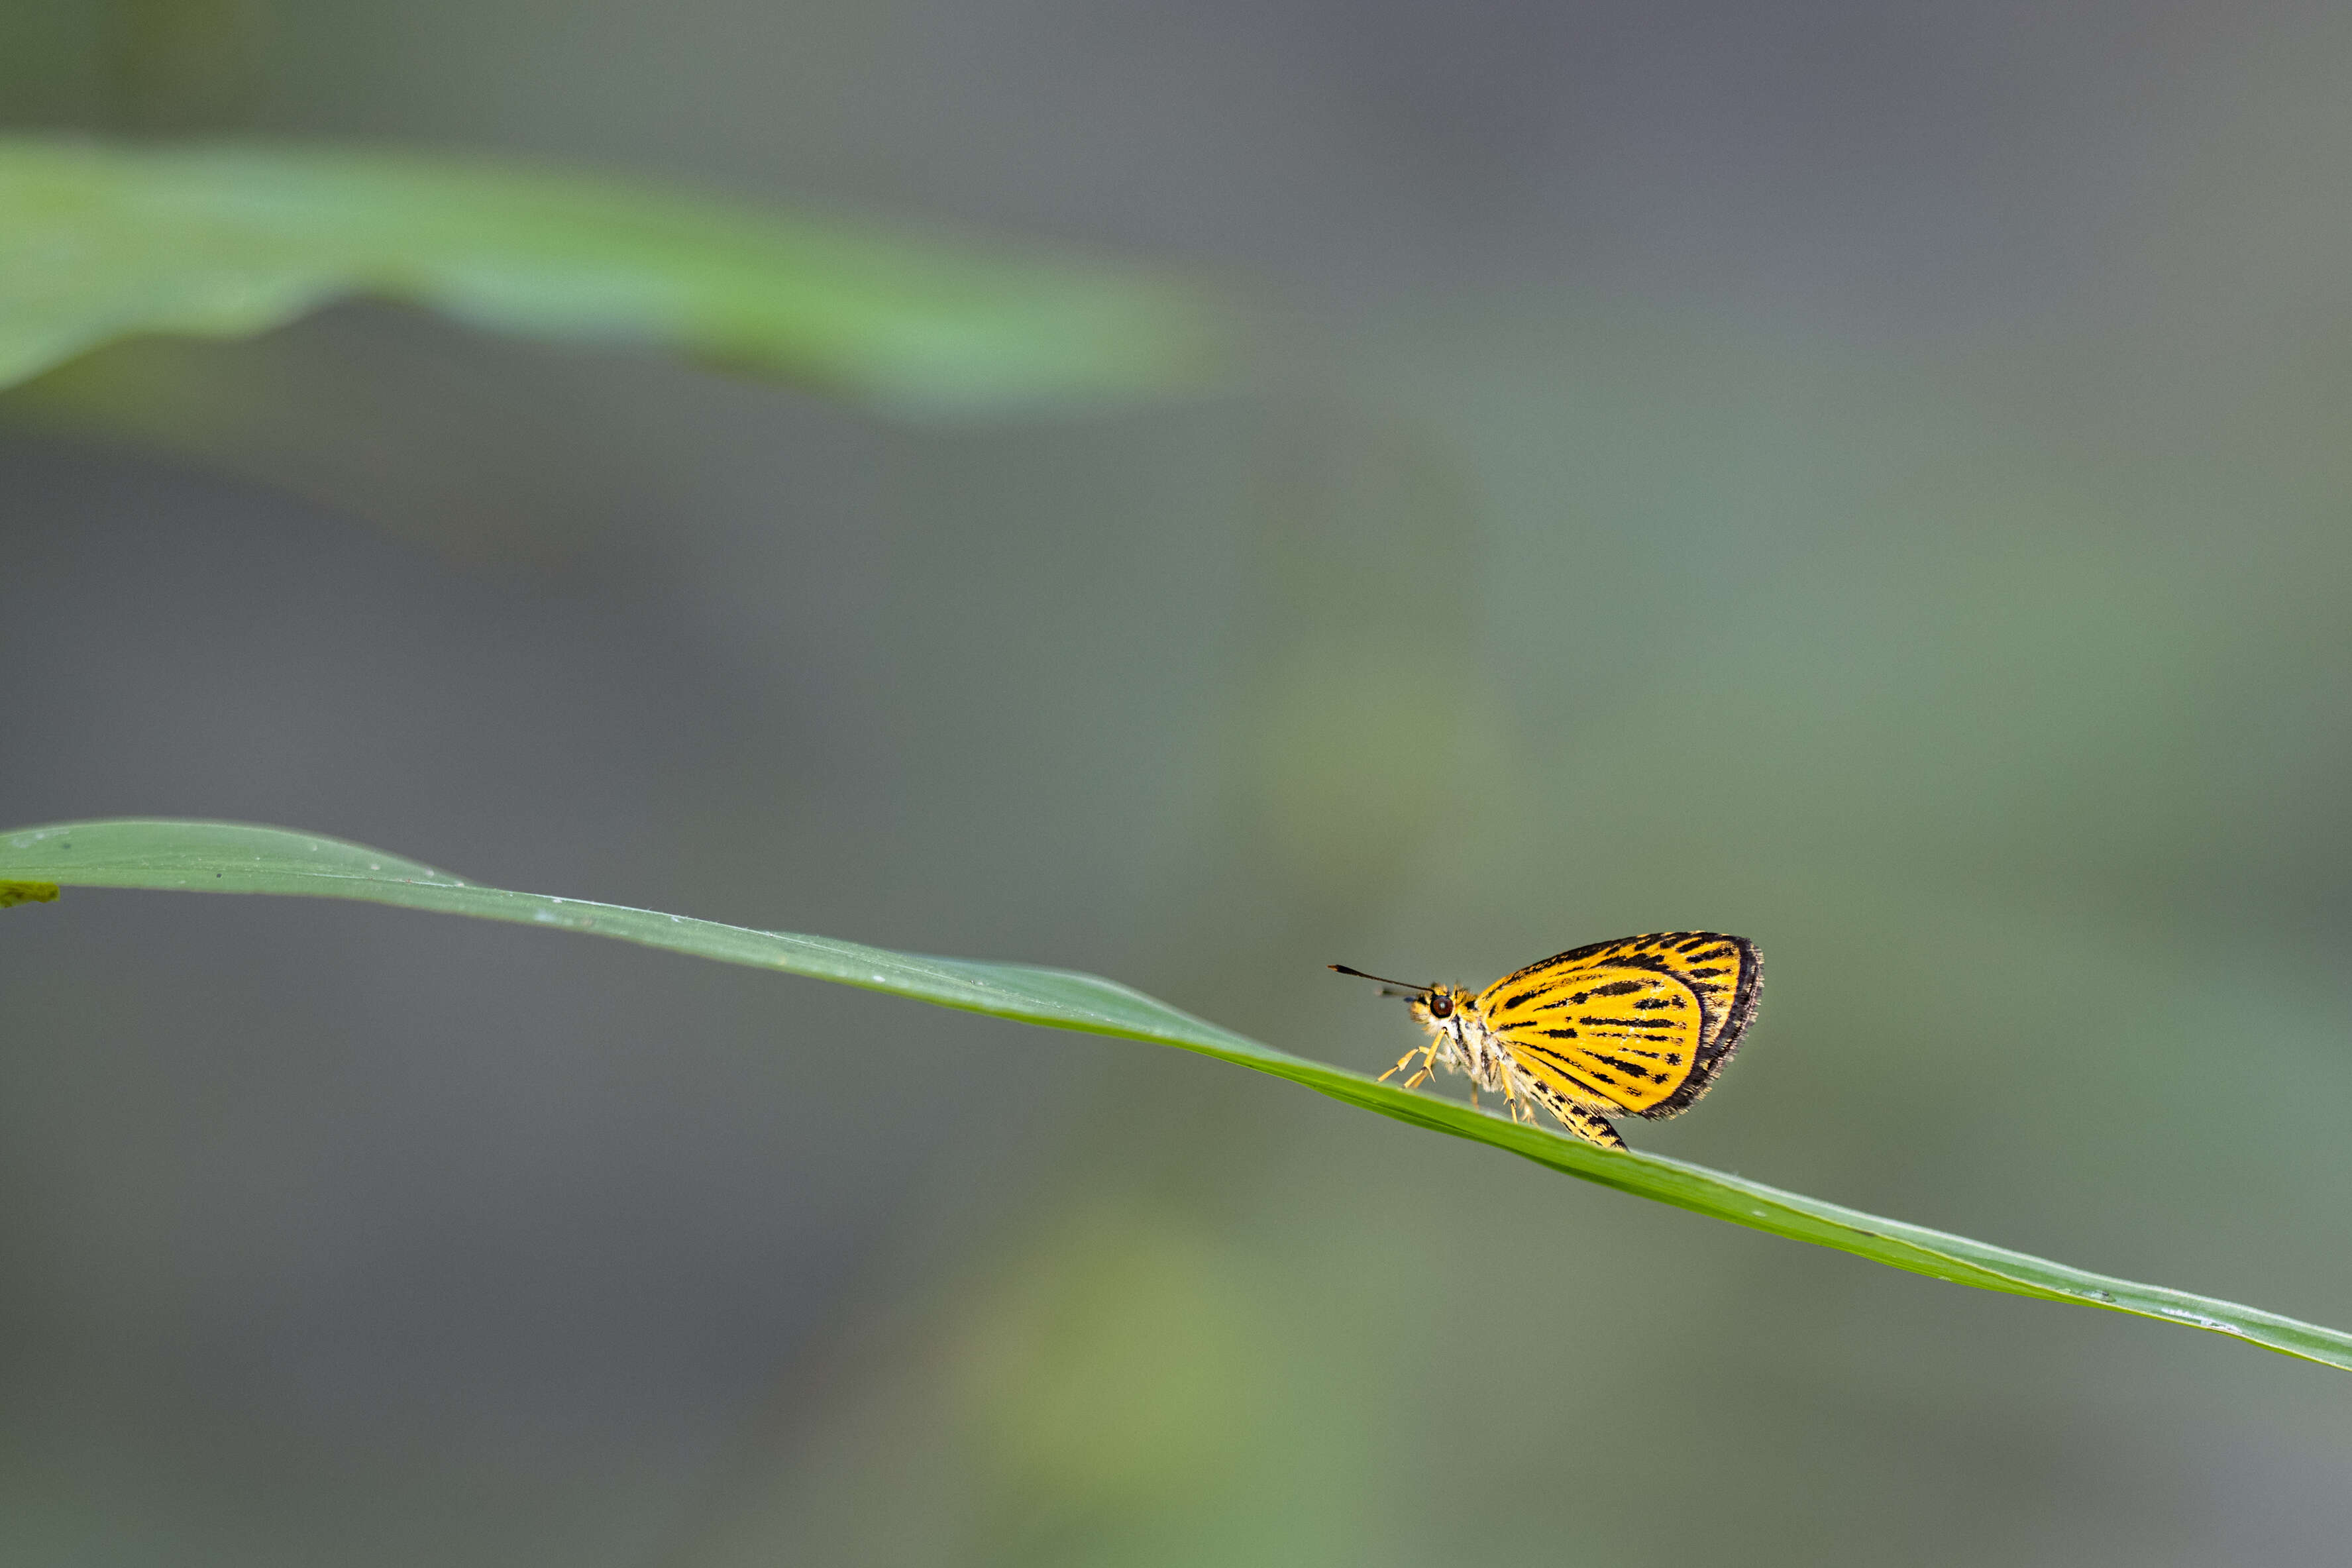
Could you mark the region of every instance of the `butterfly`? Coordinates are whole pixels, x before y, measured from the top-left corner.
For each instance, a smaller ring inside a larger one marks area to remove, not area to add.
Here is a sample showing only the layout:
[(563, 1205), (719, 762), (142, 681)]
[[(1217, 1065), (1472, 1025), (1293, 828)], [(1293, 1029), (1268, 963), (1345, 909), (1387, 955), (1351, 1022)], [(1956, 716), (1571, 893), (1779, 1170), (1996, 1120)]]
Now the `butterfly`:
[(1337, 964), (1331, 969), (1392, 987), (1431, 1037), (1428, 1044), (1408, 1051), (1381, 1079), (1421, 1062), (1404, 1086), (1419, 1087), (1441, 1066), (1468, 1075), (1474, 1087), (1501, 1093), (1514, 1119), (1531, 1121), (1539, 1103), (1573, 1134), (1605, 1147), (1626, 1147), (1607, 1116), (1627, 1113), (1660, 1120), (1681, 1113), (1709, 1090), (1757, 1012), (1760, 991), (1760, 953), (1748, 939), (1706, 932), (1669, 932), (1633, 936), (1578, 947), (1513, 972), (1476, 993), (1448, 985), (1408, 986)]

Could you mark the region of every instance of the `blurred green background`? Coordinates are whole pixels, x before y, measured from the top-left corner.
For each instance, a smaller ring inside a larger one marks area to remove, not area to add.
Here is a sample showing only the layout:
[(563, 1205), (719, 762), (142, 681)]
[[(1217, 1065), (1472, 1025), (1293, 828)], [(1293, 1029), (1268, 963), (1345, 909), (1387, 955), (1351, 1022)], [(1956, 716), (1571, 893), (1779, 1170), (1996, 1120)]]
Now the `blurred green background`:
[[(1700, 1111), (1635, 1142), (1871, 1210), (2346, 1327), (2352, 727), (2352, 10), (2296, 3), (1993, 6), (1281, 0), (1195, 5), (268, 0), (15, 0), (0, 21), (0, 119), (149, 135), (252, 131), (556, 158), (686, 187), (1187, 268), (1249, 302), (1250, 368), (1223, 392), (1052, 421), (908, 426), (644, 354), (531, 347), (364, 305), (244, 345), (125, 344), (0, 397), (0, 823), (131, 813), (278, 821), (376, 843), (492, 882), (899, 946), (1096, 969), (1301, 1053), (1384, 1067), (1412, 1032), (1400, 1011), (1321, 964), (1475, 982), (1584, 940), (1689, 925), (1756, 937), (1769, 982), (1751, 1043)], [(1202, 1061), (546, 935), (362, 907), (79, 892), (0, 925), (0, 1560), (68, 1564), (2341, 1563), (2352, 1531), (2352, 1386), (2322, 1369), (2147, 1322), (1966, 1291), (1627, 1199)]]

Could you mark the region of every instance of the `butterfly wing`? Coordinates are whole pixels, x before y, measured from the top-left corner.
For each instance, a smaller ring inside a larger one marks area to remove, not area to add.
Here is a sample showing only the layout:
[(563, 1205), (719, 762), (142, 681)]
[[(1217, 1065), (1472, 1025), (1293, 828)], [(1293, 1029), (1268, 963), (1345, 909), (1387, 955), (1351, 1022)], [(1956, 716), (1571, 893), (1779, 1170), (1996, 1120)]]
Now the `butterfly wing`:
[(1476, 998), (1479, 1011), (1524, 1071), (1577, 1103), (1602, 1111), (1622, 1110), (1658, 1120), (1679, 1113), (1704, 1094), (1730, 1056), (1755, 1011), (1760, 988), (1760, 956), (1750, 941), (1713, 933), (1674, 931), (1591, 945), (1541, 961), (1495, 982)]
[(1554, 964), (1489, 988), (1477, 1002), (1486, 1024), (1502, 1040), (1520, 1070), (1573, 1102), (1601, 1112), (1647, 1113), (1682, 1089), (1700, 1059), (1706, 1009), (1691, 985), (1664, 971), (1604, 962), (1577, 961)]
[(1553, 1114), (1569, 1132), (1584, 1140), (1607, 1148), (1623, 1149), (1628, 1146), (1612, 1126), (1601, 1115), (1564, 1097), (1548, 1083), (1538, 1079), (1528, 1082), (1528, 1092)]

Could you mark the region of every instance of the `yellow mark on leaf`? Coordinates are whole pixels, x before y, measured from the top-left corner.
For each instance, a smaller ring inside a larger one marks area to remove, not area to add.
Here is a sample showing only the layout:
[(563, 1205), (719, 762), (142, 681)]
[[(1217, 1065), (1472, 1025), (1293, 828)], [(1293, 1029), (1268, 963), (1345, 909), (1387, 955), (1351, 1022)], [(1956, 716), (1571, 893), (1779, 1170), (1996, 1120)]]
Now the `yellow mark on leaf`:
[(26, 903), (56, 901), (59, 895), (58, 884), (33, 882), (0, 881), (0, 910)]

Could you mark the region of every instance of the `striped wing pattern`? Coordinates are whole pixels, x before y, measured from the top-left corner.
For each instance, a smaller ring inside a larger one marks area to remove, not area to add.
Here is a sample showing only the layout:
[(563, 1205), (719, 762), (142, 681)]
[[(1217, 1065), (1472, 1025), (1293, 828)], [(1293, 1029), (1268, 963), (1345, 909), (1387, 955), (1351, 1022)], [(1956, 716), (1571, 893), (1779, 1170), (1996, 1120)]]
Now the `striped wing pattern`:
[(1730, 1056), (1755, 1010), (1760, 981), (1760, 958), (1752, 942), (1715, 933), (1671, 932), (1619, 939), (1569, 951), (1506, 976), (1481, 993), (1475, 1005), (1490, 1029), (1503, 1040), (1521, 1070), (1566, 1100), (1601, 1113), (1629, 1112), (1657, 1120), (1677, 1114), (1703, 1095)]
[(1537, 1078), (1531, 1084), (1531, 1092), (1571, 1134), (1603, 1147), (1622, 1149), (1628, 1146), (1612, 1125), (1601, 1116), (1566, 1098), (1548, 1082)]

